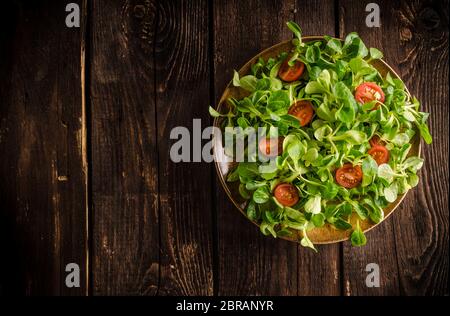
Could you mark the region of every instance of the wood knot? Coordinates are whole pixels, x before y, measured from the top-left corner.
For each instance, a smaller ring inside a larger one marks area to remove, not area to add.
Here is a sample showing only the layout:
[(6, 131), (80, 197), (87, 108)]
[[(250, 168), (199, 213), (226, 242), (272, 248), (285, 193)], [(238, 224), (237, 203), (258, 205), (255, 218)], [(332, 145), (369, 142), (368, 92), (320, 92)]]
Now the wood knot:
[(144, 5), (136, 5), (133, 10), (134, 16), (135, 17), (139, 19), (141, 19), (145, 16), (146, 12), (146, 9)]
[(403, 41), (410, 41), (412, 38), (412, 34), (411, 30), (407, 27), (404, 27), (400, 29), (400, 40)]
[(440, 25), (440, 19), (441, 21), (439, 14), (434, 9), (430, 7), (425, 7), (419, 14), (419, 21), (425, 30), (433, 30), (439, 27)]
[(153, 41), (156, 19), (156, 6), (151, 0), (129, 0), (124, 7), (122, 19), (123, 31), (127, 44), (129, 41), (134, 43), (137, 38), (140, 46), (140, 47), (144, 53), (151, 53), (153, 45)]

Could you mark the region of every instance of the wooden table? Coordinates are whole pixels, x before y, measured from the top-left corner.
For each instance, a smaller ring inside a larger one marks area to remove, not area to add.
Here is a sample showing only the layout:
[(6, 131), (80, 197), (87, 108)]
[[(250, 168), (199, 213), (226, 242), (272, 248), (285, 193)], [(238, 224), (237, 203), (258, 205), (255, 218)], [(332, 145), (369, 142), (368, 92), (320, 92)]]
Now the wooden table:
[[(278, 1), (272, 0), (174, 1), (148, 0), (9, 1), (2, 4), (0, 42), (0, 239), (3, 246), (0, 267), (1, 294), (109, 295), (114, 294), (163, 295), (395, 295), (448, 294), (449, 248), (448, 236), (449, 66), (448, 1), (377, 1), (381, 11), (381, 28), (368, 28), (365, 24), (367, 1), (336, 0)], [(429, 122), (434, 144), (422, 148), (425, 165), (421, 172), (421, 181), (392, 216), (368, 234), (368, 244), (362, 248), (352, 248), (348, 242), (321, 246), (317, 254), (294, 243), (265, 237), (235, 209), (220, 186), (212, 163), (172, 163), (169, 158), (171, 128), (178, 126), (192, 127), (193, 118), (201, 118), (203, 127), (211, 124), (207, 106), (216, 104), (233, 71), (261, 50), (292, 36), (285, 25), (288, 20), (298, 21), (306, 35), (328, 34), (341, 37), (352, 31), (358, 32), (368, 46), (378, 47), (431, 115)], [(82, 8), (82, 28), (66, 28), (65, 4), (76, 1)], [(82, 278), (80, 288), (67, 288), (65, 267), (70, 261), (80, 265)], [(366, 265), (373, 262), (380, 266), (381, 287), (366, 288)]]

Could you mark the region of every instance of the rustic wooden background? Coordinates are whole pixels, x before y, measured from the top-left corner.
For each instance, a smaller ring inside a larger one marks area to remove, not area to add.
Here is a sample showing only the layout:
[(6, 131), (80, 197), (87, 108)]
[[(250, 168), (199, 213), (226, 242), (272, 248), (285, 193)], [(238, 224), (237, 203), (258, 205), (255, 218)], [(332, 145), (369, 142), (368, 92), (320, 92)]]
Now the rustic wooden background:
[[(449, 1), (399, 1), (377, 0), (381, 10), (381, 28), (365, 27), (365, 5), (372, 1), (335, 0), (280, 1), (270, 0), (177, 1), (149, 0), (110, 0), (44, 1), (8, 1), (0, 5), (0, 239), (2, 246), (0, 265), (0, 294), (59, 295), (439, 295), (448, 294), (449, 248), (448, 236), (449, 146), (449, 30)], [(265, 237), (235, 209), (220, 186), (212, 163), (173, 163), (169, 160), (170, 130), (179, 125), (191, 127), (193, 118), (202, 118), (204, 126), (211, 123), (207, 108), (216, 103), (235, 70), (261, 50), (292, 36), (284, 23), (290, 19), (300, 23), (305, 35), (327, 34), (340, 37), (357, 30), (368, 45), (380, 48), (385, 54), (385, 58), (403, 78), (414, 95), (419, 97), (425, 110), (431, 112), (430, 126), (435, 142), (422, 150), (426, 161), (419, 187), (413, 190), (396, 212), (381, 225), (369, 233), (367, 247), (353, 249), (348, 242), (319, 247), (317, 254), (290, 242)], [(76, 1), (82, 8), (82, 28), (66, 28), (65, 4)], [(82, 275), (81, 288), (69, 288), (64, 285), (66, 263), (79, 263)], [(366, 265), (372, 262), (380, 264), (381, 287), (365, 287)]]

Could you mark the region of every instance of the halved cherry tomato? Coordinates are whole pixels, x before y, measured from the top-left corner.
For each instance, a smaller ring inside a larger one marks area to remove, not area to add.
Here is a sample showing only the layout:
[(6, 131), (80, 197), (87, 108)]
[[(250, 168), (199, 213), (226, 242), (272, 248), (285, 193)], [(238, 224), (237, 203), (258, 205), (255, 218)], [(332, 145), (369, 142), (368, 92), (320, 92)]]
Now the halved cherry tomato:
[(300, 121), (300, 125), (303, 126), (307, 125), (312, 119), (312, 118), (314, 114), (314, 110), (311, 102), (306, 100), (300, 100), (290, 106), (288, 113), (289, 114), (294, 116)]
[(293, 66), (289, 66), (288, 62), (290, 58), (288, 57), (281, 65), (278, 72), (278, 76), (284, 81), (287, 82), (291, 82), (297, 80), (303, 73), (305, 66), (301, 61), (296, 61)]
[(348, 164), (345, 164), (341, 167), (337, 169), (335, 176), (337, 182), (342, 186), (349, 189), (354, 188), (359, 185), (362, 180), (363, 174), (360, 166), (354, 166), (350, 163), (346, 163)]
[(258, 145), (260, 153), (261, 153), (267, 157), (275, 157), (282, 154), (283, 148), (283, 142), (284, 138), (283, 137), (280, 137), (276, 138), (261, 138)]
[(274, 195), (278, 202), (284, 206), (286, 206), (290, 207), (294, 205), (298, 202), (299, 198), (298, 190), (295, 187), (295, 186), (289, 183), (282, 183), (278, 185), (277, 185), (274, 191)]
[(372, 156), (372, 158), (376, 161), (378, 165), (380, 165), (389, 161), (389, 152), (386, 147), (385, 147), (381, 145), (374, 145), (368, 152), (368, 154)]
[(372, 147), (379, 145), (385, 146), (383, 145), (386, 144), (382, 141), (378, 135), (374, 135), (369, 141), (369, 143), (371, 146)]
[[(379, 87), (376, 83), (370, 82), (367, 82), (363, 83), (357, 87), (355, 93), (355, 97), (356, 101), (362, 104), (370, 102), (376, 100), (382, 102), (386, 101), (385, 100), (385, 96), (383, 91), (380, 86)], [(379, 106), (378, 102), (377, 105), (373, 108), (375, 109)]]

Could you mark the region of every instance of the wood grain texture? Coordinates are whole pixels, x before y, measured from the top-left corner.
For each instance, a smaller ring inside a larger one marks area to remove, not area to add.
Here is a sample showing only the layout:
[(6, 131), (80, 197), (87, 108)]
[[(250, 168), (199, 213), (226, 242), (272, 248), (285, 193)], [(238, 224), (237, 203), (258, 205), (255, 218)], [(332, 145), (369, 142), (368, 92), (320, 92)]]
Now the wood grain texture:
[(387, 27), (397, 31), (396, 36), (399, 47), (388, 47), (386, 53), (391, 55), (398, 63), (399, 70), (412, 94), (416, 95), (421, 102), (424, 110), (431, 113), (429, 121), (430, 130), (433, 136), (433, 144), (429, 146), (424, 144), (422, 155), (425, 160), (424, 167), (420, 173), (421, 180), (419, 185), (398, 211), (394, 218), (395, 238), (399, 271), (400, 293), (408, 295), (448, 295), (449, 247), (448, 235), (449, 213), (448, 197), (449, 185), (448, 170), (449, 150), (449, 120), (448, 116), (449, 96), (449, 68), (448, 57), (449, 47), (448, 1), (405, 1), (394, 8)]
[[(340, 244), (332, 244), (330, 245), (321, 245), (317, 247), (320, 252), (316, 253), (299, 245), (298, 246), (298, 257), (297, 261), (298, 267), (298, 295), (339, 295), (341, 292), (341, 275)], [(321, 1), (313, 0), (296, 1), (294, 21), (300, 25), (305, 36), (312, 35), (328, 35), (335, 36), (336, 31), (334, 22), (336, 17), (335, 4), (332, 0)], [(304, 17), (316, 17), (320, 15), (320, 21)]]
[[(367, 28), (360, 16), (365, 10), (365, 3), (350, 1), (340, 1), (340, 35), (353, 31), (358, 32), (368, 46), (380, 48), (384, 53), (386, 61), (400, 74), (413, 95), (417, 96), (422, 102), (424, 110), (431, 112), (430, 128), (435, 140), (432, 146), (423, 146), (423, 155), (425, 159), (425, 166), (421, 173), (421, 184), (411, 191), (401, 205), (388, 220), (368, 234), (368, 243), (363, 249), (352, 248), (348, 243), (344, 245), (344, 289), (346, 295), (387, 295), (444, 294), (448, 292), (448, 118), (440, 114), (448, 104), (448, 4), (437, 2), (401, 2), (379, 1), (381, 16), (381, 28)], [(381, 284), (380, 288), (367, 288), (365, 284), (365, 267), (370, 261), (380, 265)]]
[[(187, 128), (195, 142), (202, 136), (193, 131), (193, 119), (200, 119), (204, 129), (209, 124), (210, 118), (207, 110), (210, 96), (209, 78), (208, 33), (208, 4), (207, 0), (183, 1), (160, 1), (158, 8), (155, 49), (156, 67), (156, 102), (157, 114), (160, 190), (159, 194), (161, 235), (161, 278), (159, 295), (213, 295), (213, 257), (212, 231), (211, 172), (212, 164), (196, 162), (173, 163), (170, 156), (170, 147), (177, 140), (170, 140), (172, 129), (178, 126)], [(193, 147), (191, 151), (192, 158), (202, 150)]]
[[(0, 204), (0, 238), (2, 242), (4, 255), (0, 265), (0, 295), (85, 295), (87, 287), (86, 280), (86, 241), (87, 236), (86, 217), (86, 168), (83, 149), (83, 130), (81, 72), (81, 48), (84, 35), (81, 28), (66, 28), (65, 23), (65, 4), (54, 1), (15, 1), (2, 4), (0, 16), (0, 167)], [(81, 283), (79, 288), (66, 288), (65, 283), (65, 266), (72, 262), (80, 265)]]
[(149, 295), (157, 293), (159, 278), (158, 166), (157, 141), (157, 127), (155, 119), (154, 42), (154, 32), (156, 20), (156, 4), (152, 1), (133, 1), (93, 1), (91, 9), (92, 21), (92, 38), (90, 60), (91, 64), (90, 79), (90, 103), (92, 123), (92, 178), (93, 246), (91, 250), (93, 282), (93, 294), (107, 295), (116, 294), (126, 295), (130, 294)]

